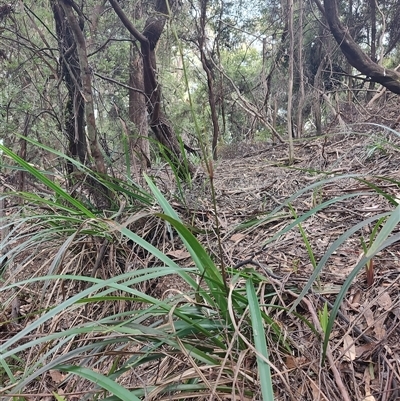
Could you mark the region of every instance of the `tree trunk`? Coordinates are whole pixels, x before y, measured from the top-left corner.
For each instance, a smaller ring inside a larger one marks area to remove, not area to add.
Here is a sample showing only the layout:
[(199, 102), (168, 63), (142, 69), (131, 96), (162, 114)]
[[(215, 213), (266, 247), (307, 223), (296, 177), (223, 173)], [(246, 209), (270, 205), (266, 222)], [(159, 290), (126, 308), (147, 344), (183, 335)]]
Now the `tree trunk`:
[(331, 31), (342, 52), (350, 64), (373, 81), (381, 84), (394, 93), (400, 94), (400, 74), (393, 70), (384, 68), (373, 61), (370, 57), (365, 54), (351, 36), (348, 30), (341, 22), (338, 15), (338, 9), (336, 0), (324, 0), (325, 13), (325, 17), (329, 25)]
[(293, 140), (292, 110), (293, 104), (293, 90), (294, 68), (294, 41), (293, 16), (293, 0), (288, 0), (287, 6), (288, 10), (288, 23), (289, 45), (289, 56), (288, 91), (287, 118), (288, 141), (289, 145), (289, 165), (293, 162), (294, 157)]
[(324, 56), (320, 61), (317, 71), (314, 77), (314, 96), (313, 103), (312, 107), (314, 116), (314, 121), (316, 129), (316, 133), (318, 136), (322, 135), (322, 115), (321, 108), (322, 98), (321, 93), (323, 92), (322, 83), (322, 72), (325, 67), (326, 61)]
[(135, 43), (131, 43), (129, 74), (129, 86), (142, 92), (143, 93), (130, 89), (129, 92), (129, 118), (131, 122), (133, 122), (136, 128), (136, 132), (130, 134), (129, 140), (129, 144), (131, 155), (138, 160), (141, 169), (144, 170), (151, 165), (150, 162), (150, 149), (148, 137), (148, 126), (146, 106), (146, 100), (144, 95), (143, 68), (143, 64), (139, 49), (136, 47)]
[(155, 48), (162, 32), (166, 21), (166, 15), (170, 14), (165, 0), (157, 0), (155, 8), (156, 16), (150, 16), (147, 20), (142, 34), (135, 28), (121, 8), (117, 0), (108, 0), (121, 21), (135, 39), (138, 40), (141, 46), (141, 52), (143, 63), (143, 76), (145, 92), (147, 97), (146, 104), (148, 113), (150, 117), (150, 127), (154, 133), (158, 142), (163, 146), (167, 157), (173, 164), (181, 178), (186, 178), (187, 174), (192, 174), (194, 171), (194, 166), (190, 165), (183, 155), (175, 133), (172, 128), (168, 120), (161, 110), (161, 90), (156, 77), (156, 63)]
[(79, 25), (69, 1), (65, 0), (61, 0), (61, 4), (68, 21), (70, 28), (73, 33), (75, 40), (81, 75), (82, 87), (82, 92), (85, 102), (85, 113), (87, 133), (89, 141), (91, 155), (95, 164), (95, 171), (102, 174), (106, 174), (106, 169), (103, 155), (101, 152), (97, 136), (93, 99), (91, 77), (91, 70), (88, 62), (85, 39), (83, 34), (82, 29)]
[(221, 58), (219, 40), (217, 40), (216, 47), (217, 56), (219, 65), (218, 73), (219, 75), (218, 86), (218, 90), (219, 92), (217, 96), (217, 102), (219, 106), (219, 110), (222, 121), (222, 133), (220, 130), (219, 135), (223, 137), (224, 137), (226, 133), (227, 129), (226, 120), (225, 103), (224, 84), (224, 76), (222, 72), (221, 71)]
[[(370, 55), (372, 61), (377, 62), (376, 49), (376, 32), (377, 34), (376, 25), (376, 5), (375, 0), (370, 0), (370, 9), (371, 29), (370, 46), (371, 50)], [(369, 102), (372, 98), (374, 94), (374, 90), (375, 84), (372, 80), (369, 85), (368, 91), (366, 97), (366, 101)]]
[(297, 43), (298, 47), (297, 58), (298, 58), (297, 62), (299, 78), (299, 89), (298, 91), (299, 95), (299, 99), (297, 107), (297, 137), (299, 138), (303, 136), (303, 111), (305, 100), (304, 74), (304, 70), (303, 49), (303, 0), (298, 0), (299, 18), (297, 37), (298, 38)]
[[(74, 37), (74, 43), (79, 62), (81, 85), (80, 91), (85, 102), (84, 106), (86, 123), (86, 129), (90, 147), (90, 163), (94, 162), (93, 170), (102, 175), (106, 175), (106, 168), (103, 155), (101, 151), (97, 135), (92, 89), (91, 76), (92, 75), (87, 56), (86, 43), (82, 30), (83, 26), (83, 22), (79, 24), (70, 2), (66, 0), (60, 0), (60, 4), (64, 12), (68, 22), (69, 27)], [(105, 209), (110, 207), (110, 195), (106, 187), (94, 179), (90, 177), (87, 181), (90, 186), (89, 190), (92, 196), (92, 199), (98, 209)]]
[[(81, 163), (85, 164), (87, 150), (84, 126), (84, 101), (80, 90), (81, 86), (81, 75), (78, 57), (74, 37), (68, 23), (66, 23), (65, 14), (58, 1), (52, 0), (51, 5), (55, 22), (59, 49), (62, 77), (65, 83), (68, 93), (68, 98), (65, 108), (65, 133), (68, 139), (69, 156), (73, 158), (78, 158)], [(74, 167), (71, 162), (67, 162), (67, 169), (69, 176), (74, 171)]]
[[(129, 89), (129, 118), (136, 128), (135, 132), (129, 131), (129, 145), (131, 157), (139, 167), (137, 173), (139, 181), (143, 172), (146, 168), (151, 166), (150, 159), (150, 149), (148, 135), (149, 124), (147, 120), (146, 99), (144, 92), (144, 82), (143, 61), (140, 52), (140, 50), (135, 42), (135, 38), (133, 36), (130, 45), (129, 76), (129, 87), (137, 90)], [(135, 6), (132, 15), (133, 20), (140, 20), (143, 16), (143, 1), (138, 1)]]
[(206, 12), (208, 0), (201, 0), (200, 5), (201, 10), (200, 21), (199, 34), (198, 41), (201, 58), (202, 66), (206, 74), (207, 79), (208, 91), (208, 99), (210, 107), (213, 128), (212, 151), (213, 160), (217, 160), (217, 146), (219, 135), (219, 128), (218, 117), (215, 99), (214, 90), (214, 77), (212, 71), (212, 66), (211, 62), (208, 58), (206, 52), (207, 52), (206, 45), (206, 34), (205, 30), (206, 26)]

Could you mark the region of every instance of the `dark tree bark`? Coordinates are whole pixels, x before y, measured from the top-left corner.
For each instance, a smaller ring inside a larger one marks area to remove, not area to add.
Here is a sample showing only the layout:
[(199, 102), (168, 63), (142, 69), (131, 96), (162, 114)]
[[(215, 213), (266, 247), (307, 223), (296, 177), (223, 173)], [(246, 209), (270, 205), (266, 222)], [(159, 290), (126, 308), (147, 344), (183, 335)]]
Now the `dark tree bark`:
[(331, 31), (342, 52), (350, 64), (362, 73), (369, 77), (374, 82), (376, 82), (382, 85), (394, 93), (400, 94), (400, 73), (393, 70), (384, 68), (373, 61), (369, 56), (365, 54), (359, 46), (354, 40), (350, 34), (348, 29), (341, 23), (338, 13), (338, 8), (336, 0), (324, 0), (325, 16)]
[[(83, 34), (84, 21), (80, 11), (74, 4), (66, 0), (52, 0), (51, 5), (55, 21), (60, 54), (61, 73), (68, 91), (68, 99), (65, 111), (65, 129), (69, 144), (69, 152), (71, 157), (76, 158), (83, 164), (95, 162), (91, 169), (105, 176), (106, 170), (103, 154), (101, 152), (97, 136), (91, 82), (91, 71), (88, 63), (85, 38)], [(94, 202), (99, 209), (104, 209), (110, 207), (110, 197), (107, 189), (95, 179), (89, 178), (85, 182), (88, 186)], [(70, 175), (74, 170), (74, 164), (67, 161), (67, 170)], [(86, 122), (89, 145), (89, 150), (86, 144), (85, 122)], [(74, 183), (71, 177), (70, 184)]]
[[(370, 53), (372, 61), (377, 62), (376, 45), (377, 32), (376, 25), (377, 24), (376, 17), (376, 0), (370, 0), (370, 10), (371, 28), (370, 47), (371, 49)], [(369, 85), (368, 91), (366, 96), (366, 100), (369, 101), (371, 100), (373, 96), (375, 84), (372, 80)]]
[(81, 89), (85, 102), (85, 117), (87, 130), (87, 134), (90, 146), (90, 150), (94, 163), (94, 170), (99, 173), (106, 174), (106, 169), (103, 155), (100, 149), (100, 145), (98, 139), (96, 127), (92, 88), (92, 82), (91, 84), (92, 75), (87, 56), (86, 42), (83, 34), (82, 27), (79, 23), (69, 1), (65, 0), (61, 0), (61, 4), (74, 37), (81, 75)]
[[(61, 74), (66, 86), (68, 93), (68, 99), (65, 108), (65, 131), (68, 141), (69, 156), (76, 158), (84, 165), (87, 152), (84, 125), (84, 101), (80, 90), (81, 86), (81, 75), (79, 61), (75, 42), (73, 34), (66, 19), (64, 11), (56, 0), (52, 0), (51, 5), (55, 22), (60, 56)], [(67, 169), (70, 175), (73, 171), (73, 164), (68, 162)]]
[[(137, 30), (123, 11), (120, 6), (118, 0), (108, 0), (121, 21), (130, 33), (140, 44), (143, 63), (143, 69), (144, 87), (147, 98), (147, 110), (150, 117), (150, 127), (154, 133), (158, 142), (164, 147), (168, 157), (174, 165), (180, 176), (185, 176), (186, 172), (183, 164), (184, 160), (176, 135), (171, 126), (168, 120), (161, 110), (161, 90), (156, 77), (156, 60), (155, 49), (164, 27), (169, 11), (165, 0), (157, 0), (155, 8), (156, 15), (148, 18), (142, 33)], [(189, 163), (189, 173), (193, 173), (194, 169)]]

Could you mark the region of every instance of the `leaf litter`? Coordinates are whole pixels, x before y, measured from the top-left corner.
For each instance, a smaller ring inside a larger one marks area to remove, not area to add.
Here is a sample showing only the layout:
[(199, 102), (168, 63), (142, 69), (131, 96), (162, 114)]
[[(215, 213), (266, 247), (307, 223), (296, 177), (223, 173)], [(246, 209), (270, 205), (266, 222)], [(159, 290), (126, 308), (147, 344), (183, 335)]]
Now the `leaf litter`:
[[(325, 178), (353, 174), (369, 182), (394, 199), (399, 197), (400, 138), (386, 134), (385, 138), (391, 143), (383, 148), (376, 146), (380, 134), (367, 128), (362, 134), (340, 135), (300, 142), (295, 148), (296, 159), (292, 166), (285, 165), (286, 145), (266, 146), (243, 143), (223, 149), (221, 161), (216, 162), (215, 179), (219, 220), (223, 220), (221, 231), (227, 263), (231, 266), (241, 265), (241, 261), (249, 261), (263, 272), (267, 270), (282, 278), (276, 287), (283, 298), (288, 296), (287, 288), (302, 288), (312, 273), (313, 267), (299, 231), (295, 228), (268, 244), (269, 239), (288, 224), (292, 216), (287, 206), (283, 207), (279, 215), (262, 223), (263, 218), (302, 188), (321, 181), (321, 185), (303, 193), (290, 202), (298, 216), (330, 199), (353, 193), (358, 195), (337, 202), (317, 212), (301, 223), (317, 262), (338, 236), (354, 225), (373, 215), (393, 210), (393, 204), (362, 181), (346, 177), (324, 182)], [(342, 304), (341, 313), (330, 340), (336, 365), (352, 399), (377, 400), (396, 399), (399, 389), (399, 373), (400, 329), (399, 324), (400, 244), (397, 242), (374, 258), (374, 282), (368, 287), (365, 271), (359, 274)], [(328, 365), (320, 367), (320, 342), (290, 317), (282, 315), (277, 318), (284, 327), (294, 349), (294, 359), (281, 359), (277, 348), (273, 363), (289, 374), (298, 400), (321, 399), (342, 399), (339, 392), (331, 390), (337, 386)], [(363, 254), (360, 238), (368, 239), (373, 227), (365, 226), (361, 233), (351, 236), (332, 256), (324, 268), (318, 282), (325, 299), (333, 303), (338, 290)], [(207, 193), (191, 193), (192, 208), (209, 214), (208, 233), (213, 231), (212, 206)], [(309, 295), (316, 311), (322, 309), (323, 303), (314, 295)], [(365, 383), (364, 371), (375, 373)], [(283, 392), (276, 399), (288, 399)], [(350, 303), (356, 293), (356, 303)], [(218, 251), (214, 248), (214, 254), (218, 259)], [(290, 307), (290, 295), (286, 306)], [(214, 242), (208, 238), (209, 245)], [(302, 365), (293, 361), (300, 360)], [(251, 223), (257, 223), (254, 229)], [(250, 223), (246, 229), (246, 221)]]
[[(164, 191), (182, 218), (198, 230), (197, 237), (216, 260), (220, 258), (216, 237), (221, 235), (225, 265), (239, 269), (249, 267), (257, 269), (268, 277), (265, 286), (273, 286), (282, 306), (289, 308), (293, 298), (305, 284), (314, 269), (299, 229), (295, 227), (268, 243), (278, 231), (284, 229), (294, 217), (286, 202), (294, 193), (299, 194), (289, 202), (298, 217), (330, 199), (349, 194), (358, 194), (333, 203), (309, 216), (301, 224), (317, 263), (336, 238), (352, 226), (375, 214), (387, 212), (394, 208), (388, 200), (363, 182), (345, 175), (356, 174), (395, 199), (399, 197), (399, 138), (389, 137), (391, 146), (377, 146), (377, 132), (367, 129), (361, 134), (336, 135), (302, 141), (295, 146), (296, 159), (293, 165), (287, 166), (286, 145), (240, 144), (225, 147), (215, 166), (214, 178), (218, 215), (215, 216), (208, 182), (186, 189), (184, 203), (171, 190), (174, 186), (170, 174), (158, 169), (159, 178), (165, 186)], [(353, 400), (394, 400), (399, 393), (400, 315), (399, 285), (400, 275), (400, 244), (396, 243), (374, 257), (374, 282), (368, 287), (366, 271), (359, 274), (343, 302), (330, 341), (334, 364), (340, 376), (340, 382)], [(329, 364), (320, 365), (321, 339), (300, 321), (285, 313), (264, 307), (282, 329), (292, 349), (291, 356), (276, 344), (269, 344), (271, 361), (288, 380), (297, 400), (342, 400), (338, 382)], [(361, 232), (349, 238), (329, 259), (318, 280), (319, 294), (307, 295), (309, 306), (301, 304), (296, 312), (312, 321), (310, 307), (317, 313), (322, 310), (325, 301), (333, 303), (340, 287), (363, 253), (360, 235), (367, 241), (374, 227), (365, 226)], [(98, 274), (103, 278), (129, 269), (152, 266), (157, 261), (150, 255), (122, 240), (118, 247), (108, 249)], [(190, 266), (192, 262), (180, 241), (149, 213), (144, 221), (135, 222), (138, 234), (142, 235), (183, 266)], [(72, 245), (76, 248), (65, 259), (61, 273), (87, 274), (87, 266), (94, 266), (102, 244), (88, 238)], [(48, 272), (51, 250), (38, 248), (33, 259), (21, 253), (18, 274), (13, 280), (20, 280)], [(165, 277), (141, 284), (143, 292), (162, 298), (178, 292), (185, 294), (187, 287), (174, 277)], [(20, 320), (17, 325), (11, 323), (12, 307), (1, 312), (0, 333), (2, 341), (31, 322), (29, 318)], [(139, 307), (128, 302), (105, 303), (101, 310), (93, 307), (84, 318), (105, 316)], [(65, 282), (45, 296), (45, 300), (49, 306), (80, 290), (74, 283)], [(65, 378), (61, 373), (51, 372), (29, 389), (30, 393), (45, 393), (49, 385), (51, 389)], [(121, 376), (125, 386), (150, 385), (159, 376), (149, 364), (149, 373), (137, 372), (140, 378)], [(34, 287), (25, 289), (20, 314), (27, 316), (35, 309), (40, 291)], [(162, 368), (166, 373), (186, 368), (178, 356), (164, 360)], [(280, 382), (280, 375), (273, 375), (276, 400), (291, 399)], [(64, 330), (69, 328), (71, 316), (62, 316), (45, 330)], [(75, 388), (78, 400), (84, 393), (84, 381), (77, 379), (74, 383), (60, 389), (64, 393)], [(246, 368), (252, 370), (257, 366), (243, 358)], [(219, 233), (215, 232), (215, 217), (219, 222)], [(300, 192), (303, 188), (319, 183), (307, 191)], [(57, 243), (53, 243), (53, 255), (57, 254)], [(86, 266), (78, 272), (73, 266)], [(341, 174), (346, 177), (329, 180)], [(279, 212), (268, 215), (279, 207)], [(257, 388), (257, 380), (252, 387)]]

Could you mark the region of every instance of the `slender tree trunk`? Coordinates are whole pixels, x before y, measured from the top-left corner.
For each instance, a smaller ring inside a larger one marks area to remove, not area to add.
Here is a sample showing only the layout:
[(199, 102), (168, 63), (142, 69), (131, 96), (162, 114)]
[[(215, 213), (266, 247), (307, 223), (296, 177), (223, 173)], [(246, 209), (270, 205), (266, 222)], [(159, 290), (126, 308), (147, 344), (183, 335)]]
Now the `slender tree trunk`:
[[(266, 44), (266, 38), (263, 39), (262, 62), (262, 69), (261, 74), (264, 92), (264, 100), (263, 105), (265, 113), (268, 119), (271, 114), (269, 107), (269, 102), (271, 90), (270, 91), (271, 79), (272, 75), (270, 73), (267, 77), (266, 70), (266, 55), (267, 51)], [(275, 131), (276, 127), (276, 117), (275, 112), (272, 119), (272, 125)], [(273, 143), (275, 143), (275, 136), (272, 134)], [(276, 97), (273, 101), (276, 102)], [(275, 102), (274, 105), (275, 108)]]
[[(84, 127), (84, 103), (80, 88), (81, 88), (81, 75), (75, 40), (72, 32), (65, 18), (65, 14), (58, 1), (52, 0), (51, 5), (55, 22), (59, 49), (62, 77), (65, 83), (68, 93), (68, 99), (65, 106), (65, 115), (64, 119), (65, 123), (65, 133), (68, 139), (68, 145), (69, 155), (73, 158), (78, 158), (83, 165), (86, 161), (87, 151), (86, 139)], [(72, 162), (67, 162), (67, 170), (70, 176), (74, 170), (74, 166)]]
[[(106, 176), (106, 168), (103, 155), (101, 151), (97, 135), (92, 88), (91, 77), (92, 73), (88, 62), (86, 46), (86, 42), (83, 33), (83, 23), (82, 17), (80, 25), (69, 0), (60, 0), (59, 3), (63, 10), (69, 26), (74, 38), (74, 44), (79, 62), (81, 86), (80, 91), (85, 103), (84, 105), (87, 135), (89, 143), (90, 159), (90, 163), (94, 171)], [(111, 201), (107, 188), (105, 187), (96, 180), (89, 177), (87, 181), (93, 201), (98, 209), (106, 209), (110, 207)]]
[[(132, 35), (130, 47), (129, 74), (129, 86), (138, 90), (129, 89), (129, 118), (136, 128), (135, 132), (130, 132), (129, 137), (129, 146), (132, 159), (136, 161), (139, 166), (140, 171), (144, 171), (146, 168), (151, 166), (150, 159), (150, 149), (148, 137), (148, 133), (149, 125), (147, 120), (146, 99), (145, 95), (143, 63), (139, 48), (135, 42), (135, 39)], [(143, 1), (138, 1), (135, 7), (132, 15), (132, 19), (139, 20), (143, 17)], [(139, 172), (139, 176), (143, 175)]]
[(323, 96), (322, 98), (321, 94), (323, 90), (322, 85), (322, 72), (325, 67), (326, 62), (325, 58), (320, 53), (320, 62), (318, 66), (317, 71), (314, 77), (314, 94), (312, 108), (313, 109), (314, 121), (316, 129), (316, 133), (318, 136), (322, 135), (322, 114), (321, 107)]
[(97, 135), (93, 99), (91, 77), (92, 73), (88, 63), (85, 39), (81, 28), (74, 13), (69, 1), (65, 0), (61, 0), (61, 3), (70, 27), (75, 39), (77, 53), (81, 72), (82, 90), (83, 96), (85, 100), (85, 112), (87, 133), (89, 141), (91, 155), (94, 161), (96, 171), (103, 174), (106, 174), (106, 169), (103, 155), (100, 149)]
[(143, 64), (140, 52), (135, 43), (131, 43), (130, 55), (129, 78), (129, 86), (140, 91), (129, 89), (129, 117), (131, 122), (133, 122), (136, 128), (136, 132), (130, 135), (129, 139), (131, 155), (138, 160), (141, 169), (144, 170), (148, 167), (150, 167), (150, 149), (148, 137), (148, 126), (146, 106), (146, 100), (144, 95), (143, 68)]
[(297, 34), (298, 42), (297, 64), (298, 68), (299, 80), (299, 99), (297, 107), (297, 137), (299, 138), (303, 136), (303, 112), (305, 100), (304, 74), (304, 70), (303, 49), (303, 0), (298, 0), (299, 20), (299, 26)]
[(220, 109), (220, 113), (222, 120), (222, 132), (219, 133), (220, 136), (224, 137), (226, 133), (227, 129), (226, 122), (225, 101), (224, 88), (224, 76), (222, 73), (221, 58), (219, 42), (217, 39), (216, 48), (219, 66), (219, 70), (218, 72), (219, 76), (219, 80), (218, 84), (219, 84), (218, 102)]
[(206, 12), (207, 8), (208, 0), (201, 0), (200, 5), (201, 10), (200, 21), (200, 30), (198, 39), (199, 47), (201, 58), (202, 65), (207, 77), (208, 93), (208, 98), (211, 114), (213, 129), (212, 150), (213, 160), (217, 160), (217, 146), (219, 135), (219, 128), (218, 117), (215, 99), (214, 90), (214, 77), (212, 71), (212, 65), (206, 54), (207, 50), (206, 45), (206, 35), (205, 31), (206, 21)]
[(293, 138), (292, 114), (293, 100), (293, 91), (294, 69), (294, 45), (295, 37), (294, 39), (293, 18), (293, 0), (288, 0), (287, 4), (288, 14), (288, 23), (289, 45), (289, 65), (288, 88), (288, 93), (287, 116), (287, 128), (288, 132), (289, 154), (289, 165), (293, 162), (294, 157)]
[[(376, 32), (377, 34), (376, 25), (376, 0), (370, 0), (370, 11), (371, 29), (370, 46), (371, 50), (370, 55), (372, 61), (377, 62), (376, 49)], [(371, 81), (369, 85), (368, 91), (366, 97), (366, 101), (369, 102), (372, 98), (374, 95), (375, 82)]]
[(161, 89), (156, 77), (156, 63), (155, 48), (158, 42), (166, 21), (166, 16), (170, 13), (165, 0), (157, 0), (155, 7), (156, 14), (148, 18), (142, 33), (138, 31), (127, 17), (121, 8), (117, 0), (108, 0), (121, 21), (135, 39), (138, 40), (141, 46), (141, 52), (143, 63), (143, 76), (145, 92), (147, 99), (146, 105), (150, 120), (150, 127), (154, 133), (159, 143), (163, 145), (168, 157), (174, 165), (178, 173), (182, 178), (186, 178), (187, 173), (194, 174), (194, 168), (186, 159), (186, 168), (184, 158), (177, 137), (168, 120), (161, 110)]
[[(286, 49), (286, 41), (288, 34), (288, 20), (287, 15), (284, 16), (285, 24), (280, 38), (280, 42), (276, 51), (274, 59), (267, 74), (265, 74), (265, 78), (262, 80), (265, 84), (266, 91), (264, 99), (264, 108), (266, 112), (266, 116), (268, 116), (268, 108), (269, 98), (271, 94), (271, 84), (274, 72), (277, 69), (281, 62), (281, 60), (285, 53)], [(272, 130), (271, 131), (273, 139), (274, 144), (276, 139), (283, 144), (284, 141), (277, 132), (274, 126), (271, 126)], [(282, 11), (283, 10), (287, 11), (287, 0), (281, 0)], [(274, 101), (276, 102), (276, 97)], [(262, 56), (265, 58), (265, 55)]]
[(375, 62), (377, 61), (376, 52), (376, 32), (377, 34), (376, 25), (376, 0), (370, 0), (370, 4), (371, 30), (371, 36), (370, 40), (371, 52), (371, 60)]

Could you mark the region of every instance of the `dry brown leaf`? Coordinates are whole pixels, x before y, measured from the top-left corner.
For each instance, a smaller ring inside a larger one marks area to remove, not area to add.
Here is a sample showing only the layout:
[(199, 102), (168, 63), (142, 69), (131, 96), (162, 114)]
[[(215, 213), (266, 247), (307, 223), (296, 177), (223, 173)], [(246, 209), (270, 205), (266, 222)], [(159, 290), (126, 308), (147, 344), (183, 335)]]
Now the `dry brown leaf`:
[(356, 290), (353, 295), (351, 302), (352, 305), (358, 307), (360, 303), (362, 292), (360, 290)]
[(288, 355), (285, 359), (285, 363), (287, 368), (290, 369), (296, 368), (295, 357)]
[(374, 318), (372, 310), (368, 307), (365, 307), (364, 310), (363, 314), (367, 324), (367, 327), (372, 327), (374, 324)]
[(285, 363), (288, 369), (293, 369), (302, 365), (306, 363), (307, 359), (304, 357), (296, 357), (289, 355), (285, 357)]
[(386, 334), (386, 330), (384, 327), (384, 319), (380, 318), (375, 321), (374, 327), (374, 331), (378, 340), (382, 340), (385, 336)]
[(386, 311), (390, 310), (392, 306), (392, 301), (390, 295), (386, 292), (384, 292), (379, 298), (379, 306), (383, 307)]
[(349, 361), (351, 361), (355, 360), (356, 356), (356, 349), (353, 338), (349, 335), (345, 335), (343, 339), (343, 350), (344, 358)]
[(167, 254), (168, 256), (172, 256), (174, 258), (178, 260), (186, 259), (190, 257), (190, 253), (182, 249), (182, 250), (169, 251)]
[(63, 374), (59, 371), (55, 370), (51, 370), (50, 369), (49, 374), (53, 382), (57, 384), (61, 383), (65, 378), (66, 376), (66, 374)]
[(357, 358), (360, 358), (364, 353), (367, 354), (373, 349), (375, 345), (372, 343), (368, 343), (366, 344), (360, 345), (356, 347), (356, 350)]
[(232, 235), (230, 239), (232, 241), (236, 243), (240, 241), (244, 238), (245, 238), (245, 235), (240, 233), (235, 233), (237, 234)]

